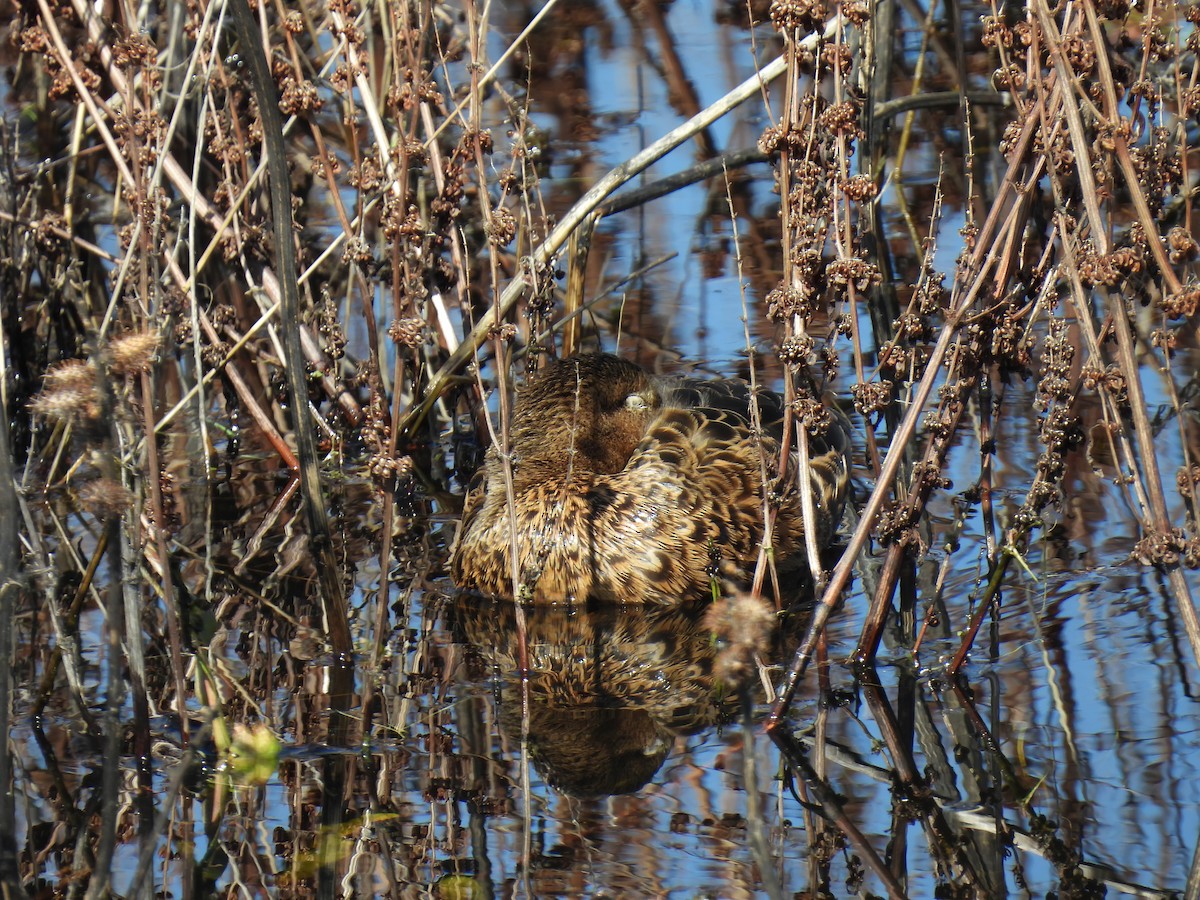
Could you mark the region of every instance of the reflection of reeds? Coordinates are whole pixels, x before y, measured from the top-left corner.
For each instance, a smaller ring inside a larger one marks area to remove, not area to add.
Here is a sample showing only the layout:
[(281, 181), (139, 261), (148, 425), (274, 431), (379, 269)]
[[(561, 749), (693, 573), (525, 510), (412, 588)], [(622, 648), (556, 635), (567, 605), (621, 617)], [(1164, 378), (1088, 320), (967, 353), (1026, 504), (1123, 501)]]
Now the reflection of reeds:
[[(390, 574), (428, 536), (414, 485), (423, 468), (422, 443), (469, 398), (483, 443), (505, 440), (512, 361), (560, 328), (555, 270), (566, 243), (581, 232), (605, 240), (596, 218), (751, 161), (771, 160), (778, 210), (725, 184), (729, 221), (714, 228), (746, 254), (747, 344), (779, 348), (753, 358), (754, 371), (783, 382), (793, 420), (783, 452), (803, 453), (820, 386), (829, 382), (854, 403), (862, 429), (862, 471), (873, 485), (782, 694), (777, 729), (856, 570), (870, 598), (856, 659), (871, 661), (899, 600), (900, 648), (917, 655), (924, 630), (956, 635), (948, 668), (965, 673), (980, 633), (1041, 536), (1059, 527), (1058, 506), (1099, 510), (1102, 481), (1124, 497), (1141, 523), (1127, 550), (1162, 577), (1196, 658), (1200, 631), (1185, 570), (1200, 561), (1195, 393), (1197, 270), (1192, 203), (1196, 99), (1189, 32), (1161, 8), (1129, 14), (1124, 2), (1012, 8), (976, 26), (960, 8), (845, 3), (752, 3), (783, 50), (720, 102), (702, 108), (658, 4), (639, 23), (657, 40), (668, 92), (685, 124), (598, 179), (593, 158), (566, 164), (555, 142), (593, 130), (581, 57), (552, 69), (599, 13), (588, 4), (560, 4), (511, 47), (529, 61), (528, 74), (487, 58), (498, 31), (468, 2), (460, 22), (438, 4), (258, 6), (268, 73), (253, 80), (248, 30), (219, 29), (221, 6), (163, 0), (102, 18), (83, 0), (10, 9), (12, 100), (32, 128), (2, 125), (0, 226), (5, 416), (0, 527), (0, 633), (10, 640), (19, 621), (47, 622), (33, 647), (0, 652), (38, 676), (63, 670), (81, 730), (93, 731), (95, 699), (121, 700), (91, 667), (101, 657), (132, 695), (131, 753), (146, 749), (149, 710), (195, 704), (187, 619), (214, 595), (286, 632), (302, 621), (343, 653), (368, 646), (371, 671), (382, 668), (393, 616)], [(929, 504), (949, 491), (949, 457), (965, 445), (980, 461), (955, 502), (983, 519), (986, 537), (969, 547), (930, 517)], [(333, 475), (365, 458), (380, 517), (365, 539), (344, 514), (324, 526)], [(580, 246), (571, 266), (568, 347), (607, 313), (599, 264)], [(721, 148), (711, 124), (727, 110), (767, 95), (772, 120), (754, 147)], [(975, 607), (921, 580), (924, 551), (946, 547), (941, 578), (963, 559), (985, 560)], [(680, 181), (613, 195), (666, 151), (690, 141), (708, 160)], [(365, 541), (377, 546), (370, 624), (355, 620), (345, 589)], [(899, 726), (880, 725), (906, 792), (921, 793)], [(996, 441), (1028, 434), (1038, 457), (1030, 472), (1014, 472)], [(262, 593), (219, 556), (279, 560)], [(943, 158), (935, 184), (910, 180), (922, 132)], [(766, 620), (756, 607), (717, 606), (710, 627), (721, 632)], [(503, 396), (487, 422), (483, 371), (469, 365), (490, 353)], [(741, 679), (758, 637), (730, 639), (728, 679)], [(953, 273), (938, 272), (937, 248), (959, 239), (965, 244)], [(102, 634), (80, 634), (79, 616), (93, 604), (106, 607)], [(573, 134), (545, 140), (545, 109), (559, 109)], [(264, 613), (284, 578), (309, 588), (286, 592), (288, 609)], [(294, 537), (298, 489), (315, 553)], [(1026, 386), (1037, 408), (1013, 408), (1008, 386)], [(87, 877), (89, 859), (65, 863), (64, 883)], [(730, 265), (720, 249), (704, 257), (713, 272)], [(572, 172), (566, 186), (541, 180), (555, 168)], [(106, 853), (115, 839), (115, 806), (107, 809)], [(276, 256), (295, 242), (296, 271)], [(919, 25), (920, 50), (897, 37)], [(0, 834), (14, 817), (0, 801)]]

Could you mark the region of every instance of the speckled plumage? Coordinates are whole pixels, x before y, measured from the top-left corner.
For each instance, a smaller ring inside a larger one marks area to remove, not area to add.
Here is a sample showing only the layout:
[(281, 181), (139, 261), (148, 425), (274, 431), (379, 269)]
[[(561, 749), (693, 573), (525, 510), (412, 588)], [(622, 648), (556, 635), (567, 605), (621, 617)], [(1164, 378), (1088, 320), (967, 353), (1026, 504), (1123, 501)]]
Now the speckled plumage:
[(653, 777), (680, 735), (691, 735), (737, 714), (740, 694), (719, 684), (712, 671), (719, 649), (702, 616), (689, 606), (641, 608), (598, 605), (569, 614), (545, 606), (525, 611), (526, 635), (519, 640), (513, 604), (478, 603), (474, 597), (461, 596), (450, 607), (448, 620), (470, 649), (465, 666), (471, 680), (489, 681), (498, 674), (496, 721), (515, 746), (523, 738), (535, 767), (546, 783), (579, 798), (637, 791)]
[[(742, 382), (653, 377), (635, 365), (609, 355), (573, 356), (547, 366), (517, 397), (511, 426), (512, 510), (500, 451), (493, 447), (470, 488), (451, 562), (452, 579), (461, 587), (512, 599), (512, 556), (514, 525), (518, 555), (518, 598), (540, 602), (575, 602), (590, 598), (630, 603), (674, 602), (706, 596), (713, 572), (751, 568), (763, 538), (763, 466), (778, 509), (773, 548), (778, 561), (804, 554), (802, 499), (795, 480), (776, 477), (783, 405), (774, 393), (758, 393), (763, 433), (756, 437), (751, 426), (750, 388)], [(811, 437), (808, 485), (814, 499), (818, 546), (827, 544), (840, 517), (848, 482), (848, 433), (840, 412), (822, 437)]]

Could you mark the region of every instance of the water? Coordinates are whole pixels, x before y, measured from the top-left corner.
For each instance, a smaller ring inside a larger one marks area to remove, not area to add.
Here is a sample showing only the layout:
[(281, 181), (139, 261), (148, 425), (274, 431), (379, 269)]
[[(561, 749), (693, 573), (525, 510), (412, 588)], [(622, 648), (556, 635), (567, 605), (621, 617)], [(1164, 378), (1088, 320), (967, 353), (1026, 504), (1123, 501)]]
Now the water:
[[(1070, 451), (1061, 493), (1008, 573), (958, 678), (946, 674), (989, 579), (988, 552), (1014, 524), (1039, 460), (1036, 378), (992, 372), (995, 435), (990, 511), (980, 501), (979, 397), (974, 395), (942, 470), (952, 483), (935, 493), (913, 536), (921, 544), (895, 598), (912, 622), (891, 616), (873, 669), (849, 667), (887, 549), (870, 544), (827, 630), (827, 664), (810, 667), (779, 729), (804, 749), (809, 777), (763, 732), (763, 719), (807, 626), (812, 597), (798, 594), (788, 626), (762, 654), (765, 673), (743, 697), (712, 675), (717, 648), (698, 611), (623, 609), (530, 610), (527, 681), (520, 679), (513, 607), (456, 595), (444, 572), (463, 482), (452, 471), (471, 448), (444, 423), (412, 491), (403, 490), (393, 533), (382, 535), (381, 501), (351, 436), (332, 483), (337, 544), (349, 576), (354, 658), (340, 666), (324, 644), (304, 538), (289, 509), (273, 509), (284, 483), (248, 428), (238, 478), (193, 495), (173, 563), (201, 609), (189, 627), (206, 668), (189, 670), (185, 742), (157, 597), (151, 602), (149, 784), (138, 786), (133, 729), (123, 742), (120, 827), (113, 865), (115, 891), (130, 895), (144, 839), (154, 885), (173, 896), (654, 897), (848, 896), (887, 893), (864, 853), (874, 852), (907, 896), (1171, 895), (1185, 890), (1200, 835), (1200, 738), (1196, 725), (1197, 664), (1164, 574), (1130, 558), (1142, 531), (1140, 501), (1100, 443)], [(583, 329), (603, 345), (659, 369), (745, 375), (749, 347), (767, 384), (782, 380), (763, 298), (783, 272), (773, 168), (761, 163), (742, 170), (729, 190), (720, 178), (601, 221), (592, 252), (586, 297), (604, 297)], [(742, 6), (682, 0), (659, 10), (608, 3), (564, 4), (534, 37), (533, 52), (549, 62), (530, 79), (531, 121), (545, 133), (550, 158), (539, 197), (559, 215), (601, 174), (680, 123), (691, 101), (666, 75), (676, 57), (701, 108), (746, 78), (772, 43), (770, 28), (725, 24)], [(18, 630), (20, 680), (13, 735), (19, 864), (28, 885), (69, 894), (95, 849), (104, 753), (63, 688), (36, 721), (34, 683), (46, 664), (43, 611)], [(944, 195), (934, 263), (952, 279), (967, 216), (959, 125), (918, 115), (904, 171), (880, 196), (886, 239), (904, 281), (916, 272), (909, 227), (926, 228), (939, 170)], [(246, 784), (224, 771), (210, 721), (217, 703), (230, 723), (263, 723), (283, 742), (277, 770), (262, 784)], [(1200, 446), (1194, 407), (1154, 436), (1172, 524), (1189, 522), (1174, 476)], [(82, 615), (81, 679), (92, 716), (103, 708), (106, 621), (96, 605)], [(769, 121), (760, 102), (749, 102), (709, 130), (718, 152), (753, 146)], [(495, 58), (529, 18), (524, 4), (494, 3), (489, 48)], [(855, 416), (856, 507), (874, 487), (867, 423)], [(1157, 358), (1144, 353), (1138, 370), (1154, 413), (1170, 408), (1171, 394)], [(1076, 404), (1085, 433), (1097, 438), (1114, 416), (1091, 393)], [(1193, 334), (1183, 330), (1171, 373), (1177, 391), (1199, 364)], [(849, 409), (854, 351), (841, 339), (835, 394)], [(689, 144), (655, 165), (641, 183), (690, 167), (697, 149)], [(1003, 161), (980, 148), (974, 177), (993, 188)], [(350, 320), (351, 354), (365, 355), (366, 328)], [(866, 361), (881, 342), (859, 309)], [(913, 23), (902, 17), (909, 64), (920, 50)], [(147, 808), (171, 820), (143, 839)], [(973, 87), (987, 81), (987, 63), (971, 61)], [(495, 102), (485, 110), (499, 136), (505, 127)], [(1047, 333), (1044, 317), (1029, 326), (1039, 349)], [(391, 541), (387, 573), (380, 572), (380, 544)], [(1144, 340), (1160, 321), (1135, 319)], [(162, 572), (142, 567), (148, 593)], [(381, 329), (392, 315), (379, 291)], [(1194, 597), (1200, 576), (1183, 570)]]

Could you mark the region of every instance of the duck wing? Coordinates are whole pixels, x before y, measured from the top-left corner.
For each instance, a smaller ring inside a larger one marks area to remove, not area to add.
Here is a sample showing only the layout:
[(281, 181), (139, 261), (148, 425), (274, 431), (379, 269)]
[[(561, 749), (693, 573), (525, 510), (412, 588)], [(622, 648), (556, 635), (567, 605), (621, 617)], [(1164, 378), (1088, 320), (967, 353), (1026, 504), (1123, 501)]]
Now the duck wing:
[(773, 458), (778, 458), (779, 444), (769, 436), (754, 437), (745, 408), (735, 404), (733, 410), (714, 407), (667, 408), (652, 421), (624, 471), (604, 480), (615, 495), (636, 499), (638, 514), (631, 517), (627, 510), (613, 519), (616, 525), (638, 523), (638, 541), (626, 545), (638, 549), (651, 548), (645, 559), (654, 561), (655, 577), (688, 592), (703, 591), (724, 563), (746, 564), (756, 559), (763, 532), (763, 473), (774, 479)]
[(661, 376), (655, 380), (655, 386), (662, 397), (664, 406), (698, 410), (707, 414), (715, 412), (728, 413), (740, 419), (748, 426), (751, 421), (751, 405), (753, 399), (757, 398), (760, 420), (769, 432), (769, 424), (782, 423), (784, 411), (783, 398), (776, 392), (762, 388), (753, 388), (746, 382), (739, 379), (702, 379), (689, 376)]
[[(732, 523), (728, 534), (721, 534), (726, 546), (747, 562), (756, 554), (763, 535), (763, 485), (778, 513), (773, 542), (777, 560), (804, 550), (803, 499), (798, 487), (806, 482), (814, 502), (818, 545), (827, 543), (841, 518), (849, 486), (851, 436), (849, 420), (832, 401), (824, 406), (822, 430), (809, 430), (807, 478), (800, 477), (799, 452), (793, 439), (786, 472), (779, 471), (779, 460), (786, 408), (783, 397), (774, 391), (753, 387), (740, 379), (706, 379), (667, 376), (655, 381), (665, 406), (690, 412), (694, 419), (686, 438), (698, 451), (699, 475), (719, 521)], [(684, 437), (675, 423), (676, 441)], [(757, 429), (752, 410), (757, 403)]]

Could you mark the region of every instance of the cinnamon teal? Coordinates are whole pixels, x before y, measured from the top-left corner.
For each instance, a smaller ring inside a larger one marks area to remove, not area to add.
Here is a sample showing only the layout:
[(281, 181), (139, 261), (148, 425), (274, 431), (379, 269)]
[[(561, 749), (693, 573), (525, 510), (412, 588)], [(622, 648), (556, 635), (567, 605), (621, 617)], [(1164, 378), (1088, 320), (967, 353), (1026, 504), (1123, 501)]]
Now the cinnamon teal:
[(514, 596), (513, 553), (515, 535), (518, 600), (548, 603), (568, 603), (593, 599), (630, 603), (669, 603), (708, 596), (714, 574), (743, 576), (756, 562), (763, 539), (763, 480), (777, 510), (773, 542), (777, 562), (805, 556), (801, 489), (812, 493), (818, 547), (827, 545), (841, 516), (848, 485), (848, 423), (835, 409), (824, 435), (809, 437), (809, 471), (801, 478), (777, 472), (784, 404), (771, 392), (757, 393), (761, 427), (757, 437), (752, 422), (750, 387), (741, 381), (659, 377), (612, 355), (582, 355), (556, 361), (534, 376), (516, 398), (510, 427), (511, 505), (501, 452), (493, 446), (469, 489), (451, 561), (451, 576), (459, 587), (510, 599)]

